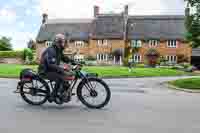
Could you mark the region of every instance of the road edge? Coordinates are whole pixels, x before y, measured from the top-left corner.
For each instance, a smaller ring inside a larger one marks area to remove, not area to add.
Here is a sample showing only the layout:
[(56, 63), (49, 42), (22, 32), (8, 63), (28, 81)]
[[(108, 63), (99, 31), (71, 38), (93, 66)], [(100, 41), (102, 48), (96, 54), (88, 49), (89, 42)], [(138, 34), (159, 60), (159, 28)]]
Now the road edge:
[(163, 85), (168, 88), (171, 89), (185, 92), (190, 93), (200, 93), (200, 90), (195, 90), (182, 88), (175, 86), (169, 83), (169, 80), (168, 82), (164, 82)]

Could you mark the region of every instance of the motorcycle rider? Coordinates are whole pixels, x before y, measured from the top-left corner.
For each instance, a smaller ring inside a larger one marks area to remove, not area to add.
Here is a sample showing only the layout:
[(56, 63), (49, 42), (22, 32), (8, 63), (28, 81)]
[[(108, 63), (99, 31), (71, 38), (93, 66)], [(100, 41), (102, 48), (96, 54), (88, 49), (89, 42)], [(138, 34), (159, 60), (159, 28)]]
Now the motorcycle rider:
[[(64, 86), (63, 86), (65, 82), (65, 78), (68, 76), (72, 76), (74, 75), (70, 68), (66, 73), (63, 68), (59, 67), (61, 61), (62, 61), (68, 64), (70, 63), (73, 65), (78, 65), (80, 68), (80, 64), (76, 62), (68, 57), (64, 57), (63, 52), (64, 48), (69, 46), (68, 45), (68, 43), (66, 47), (65, 44), (65, 36), (62, 34), (57, 34), (53, 42), (53, 45), (47, 48), (42, 54), (39, 67), (38, 69), (39, 73), (45, 75), (45, 76), (48, 80), (55, 81), (56, 85), (55, 88), (55, 92), (53, 96), (51, 98), (52, 101), (55, 100), (55, 95), (61, 96), (64, 90)], [(64, 96), (63, 99), (65, 101), (67, 97)]]

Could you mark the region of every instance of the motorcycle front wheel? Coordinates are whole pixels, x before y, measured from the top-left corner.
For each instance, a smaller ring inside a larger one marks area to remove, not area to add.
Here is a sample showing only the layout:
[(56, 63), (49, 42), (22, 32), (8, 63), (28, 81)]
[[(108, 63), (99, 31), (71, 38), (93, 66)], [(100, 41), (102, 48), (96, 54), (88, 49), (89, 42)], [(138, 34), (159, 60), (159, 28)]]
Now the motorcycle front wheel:
[(77, 95), (80, 101), (89, 108), (95, 109), (99, 109), (102, 108), (108, 104), (110, 100), (111, 96), (111, 92), (108, 86), (103, 80), (96, 78), (90, 78), (81, 82), (77, 89)]

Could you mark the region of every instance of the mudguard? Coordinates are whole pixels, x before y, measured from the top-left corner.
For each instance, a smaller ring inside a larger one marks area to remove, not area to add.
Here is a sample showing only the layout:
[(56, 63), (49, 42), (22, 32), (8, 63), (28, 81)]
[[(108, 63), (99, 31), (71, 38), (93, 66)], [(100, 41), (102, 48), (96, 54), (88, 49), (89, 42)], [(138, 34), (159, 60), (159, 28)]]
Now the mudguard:
[(83, 77), (92, 78), (97, 78), (98, 76), (98, 74), (96, 73), (89, 73), (82, 71), (80, 72), (85, 76)]

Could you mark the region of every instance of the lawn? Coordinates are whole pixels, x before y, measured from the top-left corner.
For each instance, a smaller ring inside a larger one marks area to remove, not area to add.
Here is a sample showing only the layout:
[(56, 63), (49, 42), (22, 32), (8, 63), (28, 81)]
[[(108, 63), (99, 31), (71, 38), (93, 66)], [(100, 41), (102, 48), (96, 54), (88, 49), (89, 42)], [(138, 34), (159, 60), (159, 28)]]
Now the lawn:
[(111, 77), (124, 76), (143, 77), (160, 76), (175, 76), (182, 75), (186, 74), (186, 73), (182, 71), (172, 70), (174, 69), (158, 68), (134, 68), (133, 67), (132, 72), (128, 72), (128, 68), (126, 67), (120, 67), (114, 66), (116, 67), (85, 67), (84, 70), (90, 72), (95, 72), (99, 74), (100, 76), (105, 77)]
[(171, 84), (177, 87), (187, 89), (191, 89), (196, 90), (200, 89), (200, 78), (191, 78), (187, 79), (181, 79), (169, 82)]
[[(133, 67), (132, 72), (128, 72), (128, 68), (127, 67), (111, 66), (87, 66), (83, 68), (83, 70), (88, 72), (97, 73), (102, 77), (128, 77), (126, 76), (133, 77), (142, 77), (161, 76), (176, 76), (185, 75), (188, 74), (182, 71), (179, 71), (171, 69), (163, 68), (134, 68)], [(16, 65), (4, 64), (0, 64), (0, 77), (18, 77), (20, 72), (23, 68), (32, 68), (36, 70), (37, 68), (37, 66), (32, 66)]]
[(33, 66), (29, 65), (28, 66), (24, 65), (18, 65), (4, 64), (0, 64), (0, 77), (9, 77), (7, 78), (12, 77), (18, 77), (21, 70), (25, 68), (31, 68), (36, 70), (37, 66)]

